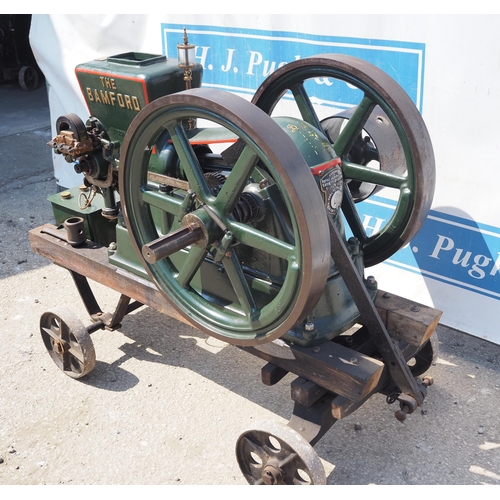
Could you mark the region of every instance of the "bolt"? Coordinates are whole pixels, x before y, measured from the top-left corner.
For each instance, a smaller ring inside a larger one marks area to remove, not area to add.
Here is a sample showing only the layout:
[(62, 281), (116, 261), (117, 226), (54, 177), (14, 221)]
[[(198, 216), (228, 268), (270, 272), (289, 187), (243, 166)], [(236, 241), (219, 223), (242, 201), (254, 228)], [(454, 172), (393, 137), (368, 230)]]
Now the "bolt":
[(415, 305), (411, 307), (411, 311), (414, 312), (419, 312), (420, 310), (421, 309), (417, 306)]
[(61, 341), (57, 340), (54, 340), (53, 343), (53, 347), (54, 351), (58, 354), (63, 354), (64, 352), (64, 347)]
[(315, 328), (315, 326), (313, 322), (311, 321), (307, 321), (305, 324), (304, 329), (309, 332), (313, 331)]
[(276, 485), (282, 479), (282, 475), (280, 471), (271, 465), (267, 465), (264, 469), (262, 473), (262, 477), (263, 481), (266, 485)]
[(348, 241), (348, 244), (353, 257), (360, 253), (360, 241), (355, 237), (350, 237)]
[(358, 363), (358, 359), (356, 357), (352, 357), (350, 360), (351, 363), (355, 365), (359, 364)]
[(391, 296), (389, 293), (384, 293), (383, 296), (383, 298), (387, 299), (392, 297)]
[(320, 348), (319, 346), (315, 346), (314, 348), (313, 346), (313, 352), (316, 353), (320, 352)]
[(115, 251), (117, 250), (117, 246), (116, 242), (111, 242), (108, 247), (109, 250), (111, 251)]
[(366, 280), (366, 284), (367, 288), (372, 289), (370, 290), (375, 290), (377, 286), (377, 282), (375, 278), (372, 276), (368, 276)]
[(268, 179), (264, 179), (259, 182), (259, 188), (262, 189), (270, 185), (270, 183)]

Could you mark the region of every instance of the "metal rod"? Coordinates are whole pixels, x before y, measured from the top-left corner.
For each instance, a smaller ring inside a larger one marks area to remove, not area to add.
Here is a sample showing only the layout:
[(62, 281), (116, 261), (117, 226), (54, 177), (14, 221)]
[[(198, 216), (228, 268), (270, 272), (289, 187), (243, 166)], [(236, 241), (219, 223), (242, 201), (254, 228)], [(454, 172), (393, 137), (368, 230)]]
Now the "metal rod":
[(142, 248), (142, 254), (147, 262), (153, 264), (163, 259), (188, 246), (197, 242), (203, 238), (204, 234), (200, 226), (194, 224), (190, 224), (156, 240), (144, 245)]

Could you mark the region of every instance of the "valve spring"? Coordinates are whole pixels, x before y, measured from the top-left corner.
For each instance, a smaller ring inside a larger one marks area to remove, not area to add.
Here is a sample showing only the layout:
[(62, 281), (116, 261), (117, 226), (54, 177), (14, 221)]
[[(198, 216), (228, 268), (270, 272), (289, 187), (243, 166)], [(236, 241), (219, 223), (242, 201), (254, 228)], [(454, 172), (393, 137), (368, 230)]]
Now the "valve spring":
[(254, 221), (258, 218), (259, 214), (259, 203), (257, 199), (253, 194), (248, 192), (244, 192), (236, 204), (232, 214), (235, 220), (242, 223), (249, 223)]

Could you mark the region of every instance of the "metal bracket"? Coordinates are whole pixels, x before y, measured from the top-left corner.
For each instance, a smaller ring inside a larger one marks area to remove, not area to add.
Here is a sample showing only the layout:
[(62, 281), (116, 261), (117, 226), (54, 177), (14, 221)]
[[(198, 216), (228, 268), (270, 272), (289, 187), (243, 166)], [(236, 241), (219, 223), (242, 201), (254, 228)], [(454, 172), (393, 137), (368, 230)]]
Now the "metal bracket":
[(144, 305), (140, 302), (136, 301), (130, 303), (131, 298), (121, 293), (121, 295), (114, 313), (104, 313), (98, 304), (94, 294), (86, 277), (74, 271), (69, 270), (81, 298), (93, 322), (87, 329), (88, 333), (92, 333), (100, 329), (105, 328), (111, 330), (119, 328), (124, 317), (128, 314)]
[(350, 257), (344, 242), (332, 218), (328, 217), (329, 223), (331, 246), (331, 254), (334, 258), (343, 279), (360, 313), (362, 322), (372, 337), (393, 380), (402, 392), (414, 398), (419, 406), (423, 403), (424, 395), (412, 374), (397, 344), (391, 339), (379, 314), (364, 285), (361, 277)]

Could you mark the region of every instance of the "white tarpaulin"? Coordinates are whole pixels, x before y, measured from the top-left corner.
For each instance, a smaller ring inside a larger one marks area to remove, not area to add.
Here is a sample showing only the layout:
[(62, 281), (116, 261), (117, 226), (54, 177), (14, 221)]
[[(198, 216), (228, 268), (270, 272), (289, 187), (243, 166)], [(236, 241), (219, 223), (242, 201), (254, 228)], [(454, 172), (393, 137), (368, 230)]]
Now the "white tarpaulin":
[[(265, 77), (281, 65), (296, 59), (320, 53), (342, 52), (364, 58), (379, 66), (402, 85), (423, 115), (432, 139), (436, 161), (436, 191), (432, 208), (424, 228), (411, 243), (384, 263), (366, 270), (377, 278), (380, 288), (444, 310), (442, 323), (500, 344), (500, 333), (498, 329), (500, 292), (500, 202), (494, 191), (500, 168), (497, 118), (500, 114), (500, 16), (490, 15), (465, 16), (443, 15), (179, 15), (155, 14), (151, 15), (34, 15), (30, 37), (35, 55), (47, 79), (52, 120), (65, 113), (76, 113), (85, 121), (89, 115), (74, 74), (75, 65), (98, 58), (128, 51), (142, 51), (176, 57), (175, 45), (182, 41), (182, 28), (186, 26), (198, 60), (204, 67), (204, 85), (222, 88), (250, 98)], [(368, 231), (382, 221), (394, 202), (381, 194), (367, 205), (364, 221)], [(60, 186), (69, 187), (81, 184), (81, 179), (63, 159), (54, 157), (55, 175)]]

